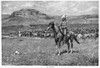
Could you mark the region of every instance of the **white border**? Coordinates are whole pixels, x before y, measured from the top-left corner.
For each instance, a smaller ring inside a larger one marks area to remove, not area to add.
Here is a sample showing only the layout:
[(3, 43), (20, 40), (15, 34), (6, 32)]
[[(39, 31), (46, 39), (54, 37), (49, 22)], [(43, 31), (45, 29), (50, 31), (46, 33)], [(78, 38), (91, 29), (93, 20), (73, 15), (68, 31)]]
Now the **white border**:
[[(80, 68), (80, 67), (84, 68), (84, 67), (87, 67), (88, 68), (88, 67), (91, 67), (92, 68), (96, 67), (96, 68), (100, 68), (100, 66), (2, 66), (2, 52), (1, 52), (2, 51), (2, 37), (1, 37), (1, 32), (2, 30), (1, 30), (2, 28), (0, 28), (0, 37), (1, 39), (0, 39), (1, 46), (0, 47), (1, 50), (0, 50), (1, 55), (0, 55), (0, 67), (3, 68), (7, 67), (7, 68), (21, 68), (22, 67), (22, 68), (26, 68), (29, 67), (29, 68), (73, 68), (74, 67), (74, 68)], [(99, 1), (99, 0), (0, 0), (0, 1)], [(0, 27), (2, 27), (2, 24), (1, 21), (0, 22), (1, 24), (0, 24)], [(1, 6), (0, 6), (0, 13), (1, 13)], [(99, 46), (99, 52), (100, 52), (100, 46)], [(1, 15), (0, 15), (0, 20), (1, 20)], [(99, 5), (99, 9), (100, 9), (100, 5)], [(1, 2), (0, 2), (0, 5), (1, 5)], [(100, 34), (100, 31), (99, 31), (99, 34)], [(100, 58), (99, 58), (99, 61), (100, 61)], [(100, 65), (100, 62), (99, 62), (99, 65)], [(99, 39), (100, 39), (100, 36)], [(100, 11), (99, 12), (100, 13)], [(100, 14), (99, 15), (100, 16)], [(100, 26), (100, 24), (99, 25)], [(100, 29), (100, 27), (99, 28)], [(99, 41), (100, 42), (100, 40)], [(100, 20), (100, 19), (99, 20)], [(99, 22), (100, 23), (100, 22)], [(100, 57), (100, 56), (99, 56)]]
[(3, 1), (100, 1), (98, 0), (0, 0)]

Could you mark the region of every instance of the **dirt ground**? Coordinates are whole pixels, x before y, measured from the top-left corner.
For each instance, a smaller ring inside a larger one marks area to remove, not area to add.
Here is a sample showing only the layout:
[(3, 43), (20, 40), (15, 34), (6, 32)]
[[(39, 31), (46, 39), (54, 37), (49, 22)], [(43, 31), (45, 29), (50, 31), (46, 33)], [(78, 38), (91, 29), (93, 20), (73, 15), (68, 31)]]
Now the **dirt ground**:
[[(55, 55), (56, 50), (58, 50), (58, 48), (56, 48), (54, 41), (54, 39), (48, 38), (44, 39), (46, 38), (42, 38), (28, 37), (19, 37), (17, 38), (3, 38), (2, 41), (2, 65), (57, 65), (55, 66), (59, 65), (63, 65), (72, 66), (72, 65), (77, 66), (81, 65), (82, 66), (88, 66), (86, 65), (91, 66), (91, 65), (93, 66), (97, 66), (98, 64), (98, 38), (97, 40), (91, 39), (86, 39), (86, 41), (84, 41), (81, 39), (79, 39), (79, 42), (82, 44), (76, 44), (78, 43), (74, 42), (74, 46), (73, 51), (76, 51), (72, 53), (64, 53), (58, 56), (59, 55)], [(67, 50), (67, 45), (65, 45), (61, 47), (60, 51)], [(18, 53), (15, 52), (17, 51)]]

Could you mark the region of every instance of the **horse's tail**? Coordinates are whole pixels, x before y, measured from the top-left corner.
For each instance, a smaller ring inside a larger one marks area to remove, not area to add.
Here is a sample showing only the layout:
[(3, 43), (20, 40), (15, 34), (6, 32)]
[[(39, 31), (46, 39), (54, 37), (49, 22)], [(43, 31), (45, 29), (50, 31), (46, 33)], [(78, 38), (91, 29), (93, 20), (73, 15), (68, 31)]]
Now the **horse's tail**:
[(77, 40), (77, 38), (73, 33), (74, 40), (79, 44), (81, 43)]

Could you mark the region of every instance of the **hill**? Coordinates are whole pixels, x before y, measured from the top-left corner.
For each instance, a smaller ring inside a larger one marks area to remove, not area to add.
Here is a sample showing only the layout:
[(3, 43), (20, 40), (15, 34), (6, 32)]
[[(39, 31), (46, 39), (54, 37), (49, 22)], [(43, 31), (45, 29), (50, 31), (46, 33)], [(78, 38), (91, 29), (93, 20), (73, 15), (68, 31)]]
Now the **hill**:
[[(47, 24), (51, 21), (53, 20), (54, 21), (57, 23), (60, 23), (61, 21), (61, 16), (50, 16), (37, 10), (33, 9), (21, 9), (16, 11), (15, 11), (10, 15), (2, 15), (2, 26), (7, 26), (18, 25), (22, 25), (27, 26), (31, 24)], [(94, 15), (87, 15), (73, 16), (69, 16), (70, 25), (71, 24), (78, 24), (76, 23), (80, 24), (84, 24), (83, 23), (87, 24), (91, 23), (96, 24), (98, 23), (98, 15), (92, 14)], [(84, 19), (88, 19), (90, 21), (86, 22), (84, 21)]]
[(2, 14), (1, 17), (2, 15), (2, 20), (9, 18), (10, 15), (8, 14)]

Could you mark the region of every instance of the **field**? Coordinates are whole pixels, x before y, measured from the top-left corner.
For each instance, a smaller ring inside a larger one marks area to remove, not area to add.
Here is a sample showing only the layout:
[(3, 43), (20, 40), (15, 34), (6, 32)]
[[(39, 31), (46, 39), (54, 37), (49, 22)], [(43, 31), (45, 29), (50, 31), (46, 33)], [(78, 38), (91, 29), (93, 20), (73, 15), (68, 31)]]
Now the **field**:
[[(73, 51), (76, 51), (72, 53), (64, 53), (58, 56), (59, 55), (55, 55), (56, 50), (58, 50), (55, 46), (54, 39), (48, 38), (44, 39), (46, 38), (42, 38), (28, 37), (19, 37), (15, 38), (3, 38), (2, 41), (2, 65), (70, 65), (68, 66), (76, 65), (74, 66), (78, 65), (85, 66), (83, 65), (87, 65), (91, 66), (89, 65), (97, 66), (98, 64), (98, 38), (97, 40), (91, 39), (86, 39), (85, 43), (82, 39), (79, 39), (79, 42), (81, 42), (81, 44), (76, 44), (78, 43), (74, 42), (74, 46)], [(67, 50), (67, 46), (65, 44), (60, 50), (60, 51)], [(18, 54), (14, 53), (17, 51), (20, 53)]]
[[(78, 43), (74, 42), (74, 46), (73, 51), (72, 53), (66, 53), (68, 52), (63, 53), (64, 50), (67, 50), (67, 46), (66, 44), (61, 47), (60, 49), (56, 48), (55, 43), (53, 38), (48, 38), (30, 37), (25, 37), (21, 36), (23, 37), (7, 38), (2, 38), (2, 65), (57, 65), (78, 66), (90, 66), (90, 65), (94, 66), (98, 66), (99, 63), (97, 62), (99, 61), (98, 56), (98, 45), (99, 39), (86, 39), (84, 42), (82, 39), (78, 39), (81, 44), (76, 44)], [(41, 31), (46, 29), (50, 21), (55, 21), (55, 24), (58, 25), (61, 21), (61, 17), (55, 17), (52, 19), (45, 19), (41, 17), (38, 17), (40, 16), (38, 13), (38, 16), (31, 16), (33, 17), (28, 18), (17, 16), (13, 17), (9, 17), (9, 15), (2, 16), (2, 36), (5, 35), (10, 35), (11, 33), (17, 35), (19, 30), (23, 32), (26, 31), (33, 31), (42, 29)], [(87, 16), (87, 22), (84, 21), (84, 15), (82, 16), (73, 16), (69, 19), (71, 19), (69, 29), (70, 30), (74, 31), (76, 33), (81, 33), (83, 32), (88, 33), (92, 33), (96, 32), (96, 29), (98, 29), (98, 17), (95, 17), (95, 15), (88, 17), (88, 15), (85, 15), (86, 18)], [(57, 51), (58, 50), (62, 52), (62, 54), (58, 56), (58, 55), (55, 54)], [(45, 16), (44, 14), (43, 16)], [(23, 13), (22, 14), (23, 16)]]

